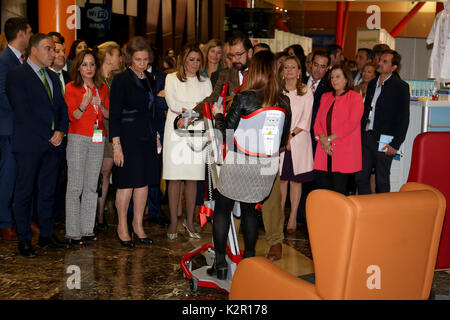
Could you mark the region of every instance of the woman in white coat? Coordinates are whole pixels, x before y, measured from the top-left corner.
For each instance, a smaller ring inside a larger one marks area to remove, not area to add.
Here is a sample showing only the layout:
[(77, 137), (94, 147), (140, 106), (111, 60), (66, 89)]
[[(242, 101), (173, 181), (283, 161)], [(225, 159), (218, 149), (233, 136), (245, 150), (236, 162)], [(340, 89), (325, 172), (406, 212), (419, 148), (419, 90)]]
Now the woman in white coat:
[[(171, 222), (167, 234), (168, 238), (172, 240), (177, 239), (177, 217), (180, 195), (181, 182), (185, 180), (185, 194), (187, 218), (183, 223), (189, 236), (197, 239), (201, 236), (196, 232), (193, 223), (193, 218), (195, 206), (197, 180), (205, 180), (205, 174), (204, 151), (194, 151), (187, 141), (195, 142), (196, 150), (201, 144), (201, 138), (189, 138), (179, 136), (174, 130), (173, 123), (175, 118), (182, 112), (193, 108), (213, 91), (209, 78), (201, 76), (200, 68), (203, 64), (203, 56), (201, 51), (197, 46), (187, 45), (178, 57), (177, 71), (166, 76), (165, 98), (169, 108), (165, 126), (165, 136), (163, 148), (163, 179), (168, 180), (168, 196)], [(198, 130), (203, 129), (203, 122), (199, 121), (193, 129)]]

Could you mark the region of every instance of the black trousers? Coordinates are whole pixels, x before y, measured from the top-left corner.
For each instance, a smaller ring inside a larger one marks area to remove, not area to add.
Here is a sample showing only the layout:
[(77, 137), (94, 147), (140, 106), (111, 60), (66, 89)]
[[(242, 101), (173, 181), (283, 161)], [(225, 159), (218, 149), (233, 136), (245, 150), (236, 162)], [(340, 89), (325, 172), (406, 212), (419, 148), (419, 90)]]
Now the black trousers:
[[(218, 266), (222, 266), (226, 265), (225, 258), (228, 234), (231, 222), (231, 213), (233, 209), (235, 201), (226, 197), (216, 190), (215, 197), (215, 207), (213, 221), (213, 238), (216, 257), (216, 263)], [(258, 213), (256, 209), (256, 203), (246, 203), (240, 202), (241, 214), (241, 228), (243, 232), (245, 245), (244, 258), (255, 256), (255, 248), (258, 236)]]
[(351, 175), (351, 173), (329, 172), (321, 171), (321, 175), (320, 175), (322, 180), (321, 184), (321, 188), (335, 191), (345, 195), (347, 195), (348, 191), (348, 182)]
[(39, 219), (40, 237), (49, 237), (53, 235), (53, 213), (54, 199), (60, 161), (60, 156), (56, 148), (53, 148), (41, 153), (25, 152), (15, 153), (17, 168), (17, 176), (15, 188), (15, 195), (13, 208), (17, 225), (18, 241), (32, 240), (31, 225), (31, 216), (30, 212), (33, 194), (37, 187), (37, 214)]
[(388, 156), (383, 152), (378, 152), (378, 142), (375, 136), (367, 132), (363, 132), (362, 139), (362, 171), (356, 173), (355, 179), (359, 194), (371, 194), (370, 180), (370, 176), (372, 172), (372, 168), (375, 168), (376, 193), (390, 192), (390, 170), (393, 158), (392, 156)]

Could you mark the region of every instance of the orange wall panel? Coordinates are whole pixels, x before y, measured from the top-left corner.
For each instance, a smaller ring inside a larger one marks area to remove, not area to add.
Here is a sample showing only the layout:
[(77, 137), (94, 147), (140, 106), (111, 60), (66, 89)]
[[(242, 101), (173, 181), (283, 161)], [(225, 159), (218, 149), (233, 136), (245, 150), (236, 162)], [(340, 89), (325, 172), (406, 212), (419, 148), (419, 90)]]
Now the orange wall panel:
[(38, 11), (39, 19), (39, 33), (48, 33), (54, 31), (60, 32), (65, 39), (65, 46), (68, 51), (72, 43), (76, 38), (76, 29), (74, 25), (76, 12), (74, 7), (69, 7), (76, 5), (76, 0), (39, 0), (39, 7)]

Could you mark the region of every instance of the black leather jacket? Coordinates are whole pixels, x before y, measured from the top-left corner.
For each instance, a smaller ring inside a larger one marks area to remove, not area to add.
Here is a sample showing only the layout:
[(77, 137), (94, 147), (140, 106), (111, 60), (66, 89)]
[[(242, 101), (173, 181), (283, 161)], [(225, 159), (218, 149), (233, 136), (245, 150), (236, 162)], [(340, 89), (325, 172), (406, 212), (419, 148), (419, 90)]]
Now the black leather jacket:
[[(264, 93), (263, 89), (258, 91), (245, 91), (235, 95), (231, 106), (227, 112), (225, 117), (221, 114), (217, 114), (215, 118), (215, 128), (221, 131), (224, 138), (227, 129), (231, 129), (236, 130), (239, 124), (240, 119), (242, 115), (248, 115), (262, 107)], [(290, 130), (291, 116), (290, 99), (286, 96), (281, 94), (278, 107), (283, 107), (286, 111), (285, 120), (283, 130), (282, 138), (280, 146), (282, 147), (286, 144)]]

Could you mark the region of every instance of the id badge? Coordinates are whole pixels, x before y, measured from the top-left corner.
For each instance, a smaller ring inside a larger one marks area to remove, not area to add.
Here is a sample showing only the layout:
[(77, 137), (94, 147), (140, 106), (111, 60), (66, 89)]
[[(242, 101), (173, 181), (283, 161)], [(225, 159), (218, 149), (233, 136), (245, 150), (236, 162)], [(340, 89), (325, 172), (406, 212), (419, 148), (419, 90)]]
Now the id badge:
[(94, 132), (92, 140), (93, 143), (102, 143), (103, 141), (103, 134), (102, 130), (94, 130)]

